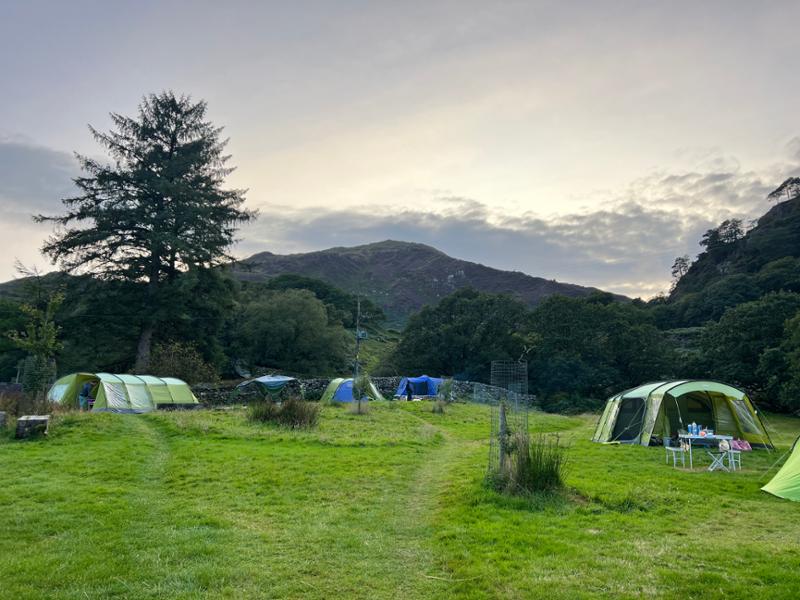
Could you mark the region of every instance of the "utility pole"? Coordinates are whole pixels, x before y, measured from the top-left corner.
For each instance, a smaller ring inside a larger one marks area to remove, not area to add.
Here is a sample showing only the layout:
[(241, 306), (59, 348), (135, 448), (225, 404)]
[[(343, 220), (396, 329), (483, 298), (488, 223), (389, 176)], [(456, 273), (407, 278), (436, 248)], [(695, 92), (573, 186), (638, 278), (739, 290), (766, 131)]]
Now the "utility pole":
[(358, 380), (360, 368), (359, 355), (361, 341), (366, 338), (366, 332), (361, 330), (360, 326), (361, 314), (361, 307), (360, 294), (357, 297), (357, 311), (355, 329), (355, 347), (354, 368), (353, 393), (359, 397), (353, 399), (357, 402), (358, 408), (358, 413), (361, 414), (362, 410), (362, 401), (364, 390), (361, 390), (358, 384)]
[(354, 384), (357, 379), (359, 374), (359, 353), (362, 336), (360, 328), (361, 309), (360, 294), (357, 297), (357, 311), (355, 331), (355, 347), (354, 370)]

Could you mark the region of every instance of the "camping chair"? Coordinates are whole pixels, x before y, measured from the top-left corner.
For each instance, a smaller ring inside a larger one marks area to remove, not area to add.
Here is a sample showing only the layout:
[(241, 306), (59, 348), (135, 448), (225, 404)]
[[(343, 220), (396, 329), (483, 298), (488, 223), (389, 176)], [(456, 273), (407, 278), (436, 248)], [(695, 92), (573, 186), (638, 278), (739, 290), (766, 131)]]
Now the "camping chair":
[[(726, 440), (722, 440), (719, 444), (717, 453), (709, 450), (706, 451), (712, 459), (712, 463), (708, 468), (709, 471), (714, 471), (720, 469), (729, 472), (735, 470), (735, 466), (731, 463), (731, 450), (730, 445)], [(728, 465), (725, 464), (726, 457), (728, 460)]]
[(668, 444), (668, 440), (665, 439), (665, 464), (669, 463), (670, 456), (672, 457), (673, 467), (676, 468), (678, 460), (680, 456), (681, 465), (685, 468), (685, 456), (688, 449), (688, 444), (683, 441), (677, 446), (672, 446)]

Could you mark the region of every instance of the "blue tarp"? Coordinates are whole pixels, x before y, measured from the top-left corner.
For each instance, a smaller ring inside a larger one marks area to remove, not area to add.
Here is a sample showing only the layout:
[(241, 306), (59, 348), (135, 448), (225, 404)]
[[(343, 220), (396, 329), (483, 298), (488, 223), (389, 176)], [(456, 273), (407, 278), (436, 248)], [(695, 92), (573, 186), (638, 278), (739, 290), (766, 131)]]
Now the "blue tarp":
[(396, 397), (403, 397), (408, 395), (409, 386), (413, 396), (433, 396), (437, 395), (439, 387), (444, 379), (431, 377), (426, 375), (416, 377), (406, 377), (402, 378), (395, 394)]

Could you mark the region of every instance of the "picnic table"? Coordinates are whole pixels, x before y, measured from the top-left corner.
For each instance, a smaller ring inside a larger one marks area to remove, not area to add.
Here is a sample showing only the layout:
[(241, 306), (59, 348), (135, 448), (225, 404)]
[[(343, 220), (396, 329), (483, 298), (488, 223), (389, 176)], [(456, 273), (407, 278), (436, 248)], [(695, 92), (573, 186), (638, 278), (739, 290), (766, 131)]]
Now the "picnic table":
[[(692, 451), (693, 443), (703, 442), (703, 445), (712, 445), (708, 442), (714, 442), (718, 443), (724, 440), (730, 441), (733, 440), (733, 436), (721, 434), (705, 435), (683, 433), (679, 433), (678, 438), (687, 442), (689, 450), (689, 455), (690, 469), (693, 469), (693, 458)], [(709, 470), (713, 470), (717, 461), (715, 461), (709, 468)]]

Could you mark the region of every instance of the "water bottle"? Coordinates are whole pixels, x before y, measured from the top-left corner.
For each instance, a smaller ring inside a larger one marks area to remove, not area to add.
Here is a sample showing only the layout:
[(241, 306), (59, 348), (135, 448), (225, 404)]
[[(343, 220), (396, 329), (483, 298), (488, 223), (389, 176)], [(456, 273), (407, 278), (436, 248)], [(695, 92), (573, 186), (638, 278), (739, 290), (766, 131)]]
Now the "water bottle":
[(690, 426), (690, 434), (694, 436), (697, 435), (698, 431), (698, 427), (696, 423), (697, 422), (692, 422), (692, 424)]

